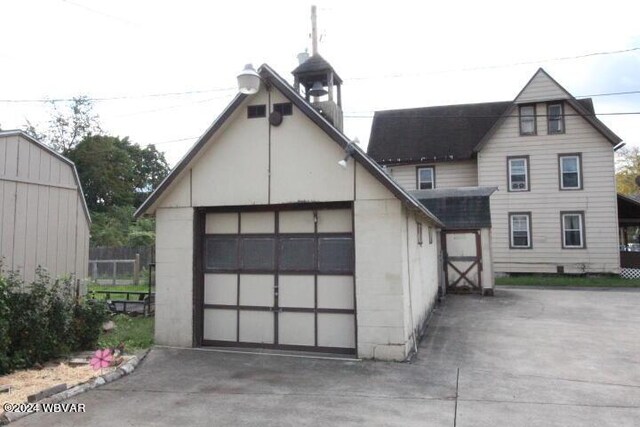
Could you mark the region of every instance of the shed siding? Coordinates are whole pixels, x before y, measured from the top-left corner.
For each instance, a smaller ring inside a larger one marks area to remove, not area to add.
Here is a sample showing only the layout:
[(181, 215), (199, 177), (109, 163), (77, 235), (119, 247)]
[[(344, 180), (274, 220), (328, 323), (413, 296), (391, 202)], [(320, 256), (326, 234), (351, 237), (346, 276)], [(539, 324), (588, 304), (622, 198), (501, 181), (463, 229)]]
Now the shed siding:
[(515, 101), (517, 103), (527, 103), (539, 101), (544, 101), (562, 99), (568, 99), (570, 95), (561, 88), (544, 72), (538, 71), (529, 83), (518, 96)]
[[(474, 187), (478, 185), (478, 179), (477, 164), (475, 160), (451, 162), (442, 163), (428, 164), (423, 165), (435, 167), (435, 172), (436, 188)], [(404, 188), (408, 190), (413, 190), (417, 189), (417, 174), (416, 169), (419, 165), (414, 164), (412, 165), (391, 166), (387, 168), (388, 173)]]
[(76, 183), (73, 167), (32, 141), (18, 135), (0, 136), (0, 152), (4, 155), (0, 163), (0, 256), (4, 257), (4, 269), (18, 271), (25, 283), (35, 279), (35, 271), (38, 266), (45, 267), (53, 278), (70, 274), (82, 279), (87, 277), (89, 226), (84, 210), (83, 200)]
[[(508, 118), (478, 155), (479, 186), (495, 186), (500, 189), (491, 197), (492, 233), (494, 267), (497, 272), (555, 272), (558, 265), (564, 266), (566, 272), (617, 272), (619, 268), (616, 195), (615, 188), (614, 154), (610, 143), (581, 117), (572, 115), (576, 112), (565, 104), (565, 134), (547, 135), (546, 115), (546, 105), (541, 103), (537, 105), (538, 136), (519, 137), (518, 110)], [(561, 236), (560, 211), (572, 211), (585, 210), (586, 234), (586, 249), (562, 249)], [(583, 190), (559, 191), (558, 153), (582, 153)], [(532, 215), (532, 249), (509, 249), (509, 237), (508, 212), (530, 211)], [(529, 155), (530, 181), (531, 192), (507, 193), (507, 156)]]

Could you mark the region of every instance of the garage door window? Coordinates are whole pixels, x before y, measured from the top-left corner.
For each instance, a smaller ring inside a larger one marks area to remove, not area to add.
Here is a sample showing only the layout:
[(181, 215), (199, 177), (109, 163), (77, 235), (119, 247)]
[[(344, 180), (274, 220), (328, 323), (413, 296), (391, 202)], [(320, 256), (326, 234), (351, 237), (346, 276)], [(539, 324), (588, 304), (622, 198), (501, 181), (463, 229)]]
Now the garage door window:
[(319, 263), (318, 270), (322, 273), (348, 273), (352, 272), (353, 266), (353, 241), (351, 238), (331, 237), (320, 237), (318, 240), (318, 247)]
[(241, 238), (241, 268), (246, 271), (272, 271), (275, 266), (275, 238), (269, 238), (257, 237), (253, 238)]
[(315, 270), (315, 238), (282, 237), (280, 241), (280, 252), (279, 269), (282, 271), (293, 271), (297, 272), (306, 271), (311, 271)]
[(209, 237), (206, 241), (206, 270), (228, 271), (235, 270), (238, 268), (237, 258), (238, 246), (238, 237)]

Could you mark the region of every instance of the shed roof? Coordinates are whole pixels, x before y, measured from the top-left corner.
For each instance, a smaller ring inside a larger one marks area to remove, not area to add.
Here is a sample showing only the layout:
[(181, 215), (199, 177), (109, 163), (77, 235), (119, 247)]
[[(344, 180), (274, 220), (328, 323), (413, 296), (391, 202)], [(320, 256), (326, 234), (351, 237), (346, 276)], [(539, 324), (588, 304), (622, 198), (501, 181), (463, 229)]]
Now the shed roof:
[[(212, 137), (216, 133), (248, 96), (239, 93), (210, 127), (199, 139), (189, 151), (157, 188), (137, 210), (134, 216), (139, 217), (148, 212), (183, 170), (187, 168)], [(351, 141), (325, 118), (303, 98), (281, 77), (267, 64), (263, 64), (258, 71), (263, 80), (267, 80), (271, 85), (277, 89), (330, 137), (334, 141), (344, 149), (350, 145)], [(422, 204), (398, 184), (369, 156), (357, 145), (351, 143), (351, 155), (359, 163), (375, 178), (381, 183), (409, 208), (420, 213), (438, 226), (445, 225)]]
[(5, 131), (0, 131), (0, 137), (6, 137), (19, 136), (37, 146), (41, 149), (70, 166), (72, 169), (74, 178), (81, 196), (83, 209), (88, 222), (91, 223), (91, 219), (78, 173), (74, 163), (69, 159), (37, 140), (32, 136), (21, 130), (7, 130)]
[(414, 196), (428, 209), (441, 219), (445, 224), (445, 228), (449, 230), (474, 229), (487, 228), (491, 227), (490, 202), (490, 196), (498, 189), (495, 187), (467, 187), (463, 188), (442, 189), (424, 190), (417, 190), (409, 192)]

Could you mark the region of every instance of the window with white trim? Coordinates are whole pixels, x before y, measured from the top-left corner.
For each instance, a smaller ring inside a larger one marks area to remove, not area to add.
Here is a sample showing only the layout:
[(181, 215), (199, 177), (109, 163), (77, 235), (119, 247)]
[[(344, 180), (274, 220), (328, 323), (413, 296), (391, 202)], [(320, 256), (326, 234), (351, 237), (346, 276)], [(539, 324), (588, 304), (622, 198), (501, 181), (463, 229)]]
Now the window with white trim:
[(553, 134), (564, 133), (564, 121), (563, 106), (560, 102), (556, 104), (549, 104), (547, 108), (548, 126), (548, 133)]
[(508, 169), (509, 191), (515, 192), (518, 191), (525, 191), (529, 190), (528, 163), (528, 157), (515, 157), (508, 159)]
[(581, 212), (572, 212), (570, 213), (561, 213), (562, 221), (562, 230), (563, 248), (584, 248), (584, 214)]
[(431, 189), (435, 188), (435, 167), (422, 167), (417, 169), (417, 189)]
[(511, 248), (531, 248), (531, 217), (530, 213), (513, 213), (509, 215), (510, 217), (510, 244)]
[(523, 105), (519, 107), (520, 131), (520, 135), (536, 135), (536, 124), (535, 105)]
[(565, 190), (578, 189), (582, 189), (581, 174), (581, 160), (580, 155), (576, 154), (564, 155), (559, 156), (560, 182), (560, 189)]

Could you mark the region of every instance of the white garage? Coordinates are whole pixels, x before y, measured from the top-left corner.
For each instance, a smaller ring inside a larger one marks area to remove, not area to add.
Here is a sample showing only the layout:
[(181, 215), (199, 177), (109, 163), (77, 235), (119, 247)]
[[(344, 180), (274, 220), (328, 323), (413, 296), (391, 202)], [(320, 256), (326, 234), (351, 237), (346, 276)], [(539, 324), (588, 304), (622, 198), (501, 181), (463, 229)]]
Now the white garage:
[[(436, 299), (440, 280), (438, 262), (441, 221), (391, 179), (384, 171), (332, 124), (340, 108), (332, 100), (308, 100), (266, 65), (258, 69), (263, 83), (259, 91), (252, 95), (239, 94), (135, 215), (156, 216), (156, 264), (157, 268), (156, 343), (187, 347), (215, 346), (264, 348), (341, 353), (367, 358), (403, 360), (414, 350)], [(327, 90), (339, 78), (319, 78)], [(308, 69), (304, 72), (334, 72), (316, 58), (324, 70)], [(296, 74), (296, 80), (305, 88), (305, 74)]]

